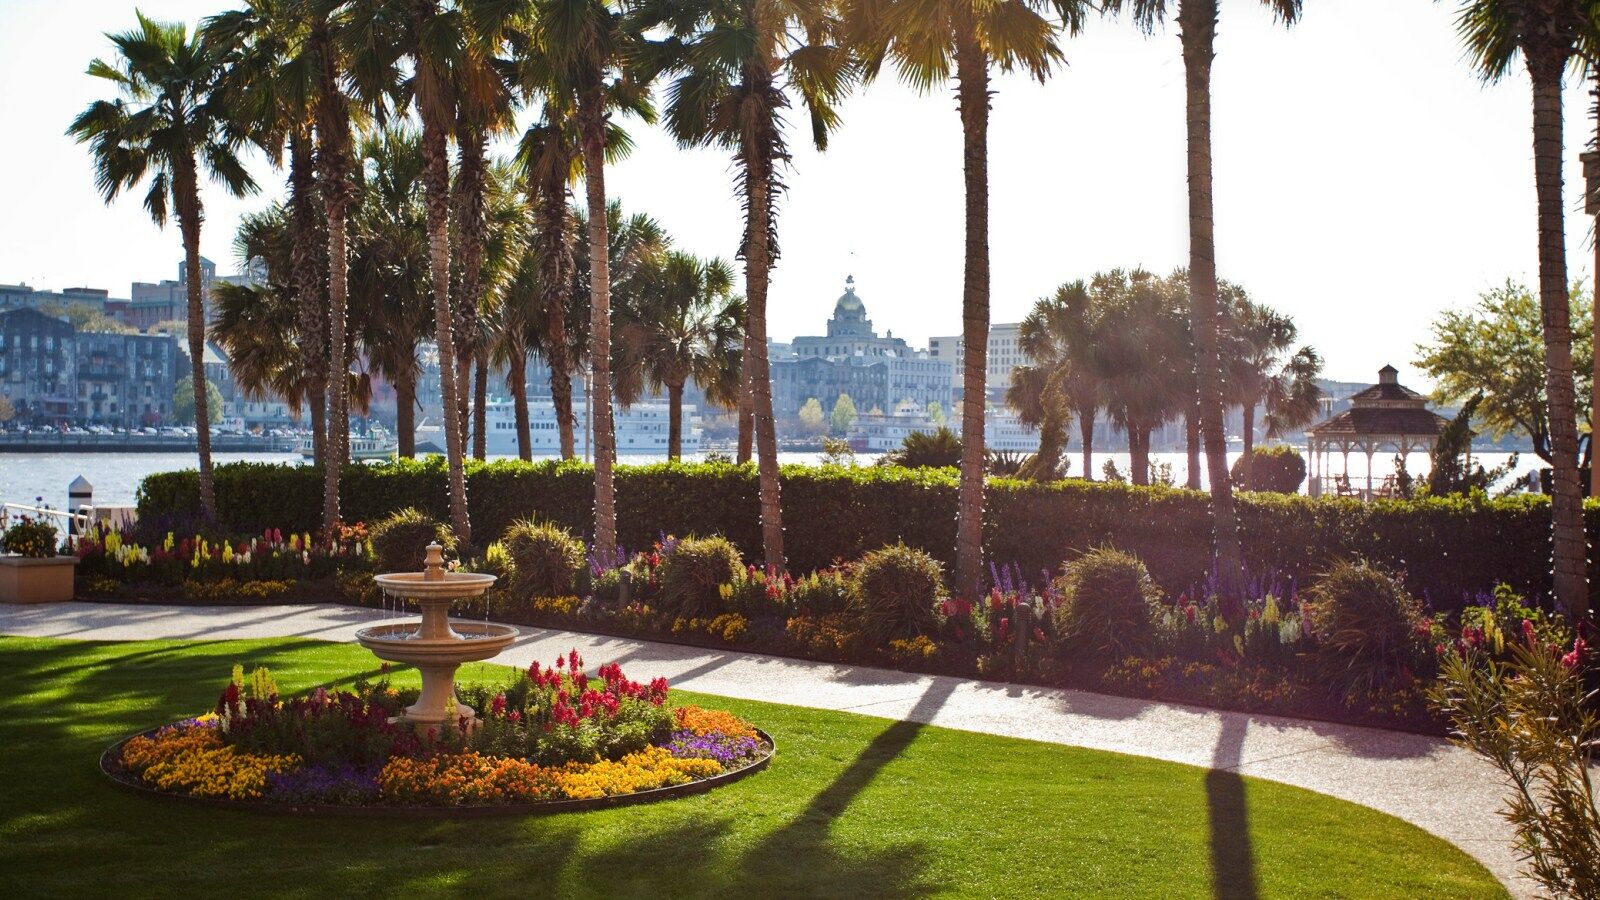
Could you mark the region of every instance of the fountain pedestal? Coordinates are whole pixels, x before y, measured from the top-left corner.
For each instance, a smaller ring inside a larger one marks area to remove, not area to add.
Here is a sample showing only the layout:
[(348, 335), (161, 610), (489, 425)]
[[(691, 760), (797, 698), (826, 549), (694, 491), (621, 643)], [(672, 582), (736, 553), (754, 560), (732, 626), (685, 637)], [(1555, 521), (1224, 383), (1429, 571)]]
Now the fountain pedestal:
[(421, 621), (378, 625), (358, 630), (356, 640), (382, 660), (416, 666), (423, 682), (420, 698), (400, 717), (424, 731), (458, 725), (463, 718), (470, 729), (474, 715), (473, 709), (457, 702), (454, 692), (454, 677), (461, 663), (492, 658), (511, 644), (520, 632), (512, 626), (483, 622), (451, 621), (447, 613), (452, 602), (483, 595), (497, 578), (490, 574), (446, 572), (443, 565), (442, 546), (430, 543), (423, 573), (390, 573), (375, 575), (375, 582), (388, 594), (417, 601), (422, 613)]

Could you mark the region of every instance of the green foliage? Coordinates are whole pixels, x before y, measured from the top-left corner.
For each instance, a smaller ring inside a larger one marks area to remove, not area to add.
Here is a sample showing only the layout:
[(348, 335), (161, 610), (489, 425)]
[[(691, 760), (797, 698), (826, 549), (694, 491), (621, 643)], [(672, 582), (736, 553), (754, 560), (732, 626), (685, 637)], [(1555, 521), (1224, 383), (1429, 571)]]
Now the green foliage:
[[(173, 404), (173, 417), (175, 422), (186, 423), (195, 421), (196, 415), (195, 396), (192, 377), (184, 377), (178, 381), (174, 391)], [(224, 417), (224, 400), (218, 387), (208, 379), (205, 384), (208, 422), (212, 425), (220, 424)]]
[[(1549, 591), (1550, 516), (1547, 498), (1529, 494), (1508, 497), (1454, 496), (1372, 502), (1248, 492), (1237, 499), (1243, 549), (1251, 572), (1274, 571), (1305, 585), (1337, 558), (1361, 557), (1403, 575), (1410, 590), (1442, 611), (1458, 609), (1462, 601), (1503, 581), (1526, 595)], [(1076, 480), (1036, 483), (996, 478), (986, 487), (985, 550), (988, 558), (1033, 572), (1052, 568), (1081, 550), (1108, 542), (1140, 557), (1163, 589), (1175, 595), (1208, 578), (1212, 535), (1206, 496), (1195, 492)], [(948, 565), (953, 559), (958, 476), (950, 470), (889, 467), (829, 468), (791, 464), (781, 470), (790, 571), (814, 571), (897, 541), (925, 550)], [(761, 544), (755, 468), (724, 463), (660, 463), (616, 468), (619, 542), (630, 549), (648, 548), (660, 534), (723, 534), (750, 558), (759, 555)], [(468, 460), (468, 497), (474, 524), (485, 535), (501, 534), (513, 521), (530, 516), (582, 534), (592, 526), (592, 468), (580, 462), (502, 460), (485, 463)], [(299, 532), (320, 527), (323, 478), (315, 467), (236, 462), (215, 468), (219, 528), (233, 534), (258, 534), (267, 527)], [(443, 458), (434, 458), (347, 466), (341, 481), (341, 507), (347, 520), (373, 522), (411, 505), (438, 519), (448, 515)], [(140, 527), (189, 533), (198, 515), (197, 474), (189, 471), (149, 475), (138, 492)], [(1600, 503), (1586, 509), (1589, 532), (1600, 533)]]
[[(1419, 367), (1435, 381), (1437, 398), (1444, 402), (1464, 402), (1480, 393), (1484, 397), (1475, 413), (1495, 440), (1513, 432), (1531, 436), (1536, 453), (1548, 462), (1550, 458), (1544, 361), (1545, 357), (1540, 301), (1527, 287), (1510, 281), (1480, 296), (1478, 303), (1468, 310), (1446, 310), (1433, 325), (1433, 342), (1419, 347)], [(1588, 421), (1593, 369), (1593, 323), (1586, 285), (1576, 282), (1570, 296), (1572, 312), (1573, 361), (1579, 421)]]
[(852, 575), (852, 604), (862, 618), (863, 632), (874, 646), (883, 647), (892, 639), (932, 634), (938, 624), (937, 605), (944, 593), (943, 573), (940, 563), (926, 552), (900, 543), (867, 554), (855, 565)]
[(813, 397), (807, 399), (798, 412), (797, 416), (804, 433), (821, 436), (827, 432), (829, 423), (818, 399)]
[(1517, 455), (1513, 454), (1507, 461), (1491, 470), (1485, 470), (1481, 464), (1474, 468), (1468, 463), (1472, 437), (1471, 422), (1484, 397), (1481, 392), (1472, 396), (1462, 407), (1440, 435), (1431, 454), (1431, 469), (1427, 485), (1427, 492), (1434, 495), (1455, 494), (1466, 494), (1476, 491), (1486, 491), (1517, 468)]
[(849, 432), (854, 425), (858, 417), (857, 409), (852, 398), (847, 394), (841, 394), (837, 399), (830, 416), (830, 425), (835, 435), (843, 435)]
[(1252, 447), (1249, 478), (1245, 478), (1246, 458), (1242, 456), (1232, 466), (1232, 477), (1243, 490), (1265, 491), (1289, 494), (1297, 493), (1307, 474), (1306, 460), (1297, 450), (1287, 445)]
[(371, 540), (376, 571), (383, 573), (416, 572), (425, 568), (426, 546), (436, 541), (449, 553), (455, 549), (455, 539), (447, 526), (414, 507), (406, 507), (380, 520), (371, 528)]
[(1418, 668), (1426, 664), (1428, 632), (1418, 604), (1398, 579), (1364, 561), (1339, 561), (1303, 595), (1303, 609), (1318, 645), (1318, 656), (1331, 683), (1348, 696), (1404, 684), (1422, 674)]
[(1152, 621), (1160, 612), (1162, 592), (1139, 557), (1110, 547), (1101, 547), (1087, 552), (1065, 564), (1054, 586), (1061, 599), (1055, 613), (1055, 624), (1061, 650), (1069, 662), (1074, 659), (1113, 660), (1147, 649), (1153, 636)]
[(574, 595), (578, 579), (583, 570), (585, 558), (584, 545), (567, 530), (551, 523), (525, 519), (514, 523), (506, 531), (502, 540), (511, 561), (511, 586), (518, 595), (525, 597), (560, 597)]
[(904, 438), (900, 449), (886, 454), (879, 460), (879, 465), (918, 468), (958, 467), (961, 463), (962, 453), (962, 440), (946, 427), (941, 427), (933, 432), (912, 432)]
[(54, 557), (57, 553), (57, 530), (54, 526), (42, 519), (33, 519), (24, 517), (0, 534), (0, 548), (9, 553), (31, 558), (45, 558)]
[(937, 400), (930, 400), (926, 406), (925, 411), (927, 416), (932, 424), (939, 427), (944, 427), (947, 423), (947, 417), (942, 405)]
[(1594, 749), (1600, 742), (1600, 720), (1594, 709), (1595, 695), (1586, 688), (1583, 641), (1566, 654), (1564, 646), (1535, 641), (1516, 644), (1507, 663), (1486, 658), (1476, 651), (1449, 655), (1441, 665), (1440, 682), (1429, 694), (1435, 708), (1450, 719), (1454, 740), (1492, 763), (1514, 789), (1507, 800), (1505, 815), (1517, 831), (1516, 849), (1526, 865), (1525, 871), (1553, 897), (1600, 897), (1600, 815), (1590, 769)]
[(53, 317), (64, 317), (72, 323), (77, 332), (124, 334), (137, 334), (138, 330), (117, 320), (88, 304), (73, 302), (71, 303), (50, 303), (41, 305), (38, 311)]
[(660, 586), (660, 603), (663, 610), (688, 618), (711, 617), (726, 611), (722, 588), (733, 584), (742, 574), (742, 562), (738, 551), (731, 542), (719, 535), (705, 538), (690, 537), (680, 540), (664, 555), (657, 573)]
[(847, 440), (824, 435), (822, 439), (822, 454), (820, 460), (823, 466), (838, 466), (853, 467), (856, 463), (854, 451)]

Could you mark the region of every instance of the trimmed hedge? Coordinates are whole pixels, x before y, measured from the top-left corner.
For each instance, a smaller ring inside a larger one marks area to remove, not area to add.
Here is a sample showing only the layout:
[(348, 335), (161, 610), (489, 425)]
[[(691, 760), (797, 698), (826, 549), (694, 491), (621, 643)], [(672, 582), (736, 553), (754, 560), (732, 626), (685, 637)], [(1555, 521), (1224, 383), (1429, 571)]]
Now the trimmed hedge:
[[(1408, 588), (1438, 608), (1455, 609), (1465, 598), (1504, 582), (1532, 596), (1549, 592), (1550, 516), (1547, 499), (1532, 494), (1484, 501), (1458, 496), (1375, 501), (1242, 492), (1238, 503), (1247, 562), (1257, 575), (1272, 572), (1304, 582), (1342, 558), (1361, 557), (1404, 575)], [(1143, 559), (1158, 583), (1174, 596), (1205, 580), (1211, 556), (1207, 495), (1195, 491), (1068, 480), (1045, 484), (999, 479), (990, 481), (984, 538), (989, 559), (1017, 563), (1029, 577), (1042, 583), (1062, 560), (1103, 544), (1128, 551)], [(900, 542), (926, 550), (948, 566), (954, 560), (957, 478), (955, 469), (783, 467), (786, 550), (791, 570), (802, 573)], [(755, 467), (720, 463), (662, 463), (616, 467), (619, 543), (641, 550), (662, 535), (723, 534), (749, 559), (759, 559), (760, 539)], [(592, 468), (579, 462), (468, 462), (468, 495), (475, 534), (500, 535), (514, 520), (532, 516), (589, 536), (592, 528)], [(241, 535), (276, 526), (287, 531), (316, 530), (321, 520), (322, 475), (317, 467), (237, 462), (216, 467), (216, 491), (220, 527)], [(349, 466), (340, 484), (345, 519), (371, 522), (410, 505), (448, 521), (446, 475), (442, 458)], [(139, 490), (140, 524), (153, 528), (196, 520), (198, 507), (195, 471), (149, 475)], [(1600, 533), (1600, 503), (1585, 508), (1590, 534)]]

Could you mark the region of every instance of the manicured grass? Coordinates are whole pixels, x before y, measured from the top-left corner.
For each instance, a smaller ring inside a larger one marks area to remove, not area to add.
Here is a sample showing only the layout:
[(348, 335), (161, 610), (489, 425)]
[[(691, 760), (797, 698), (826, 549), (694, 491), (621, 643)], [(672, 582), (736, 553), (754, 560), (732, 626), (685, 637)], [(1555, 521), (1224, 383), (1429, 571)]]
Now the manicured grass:
[[(353, 896), (423, 894), (609, 897), (714, 896), (1211, 896), (1485, 897), (1505, 895), (1486, 870), (1445, 842), (1381, 813), (1299, 789), (1156, 761), (845, 714), (673, 692), (678, 700), (731, 709), (772, 733), (781, 750), (768, 771), (700, 796), (643, 806), (575, 814), (452, 822), (297, 818), (186, 807), (133, 796), (106, 783), (96, 766), (104, 746), (125, 734), (208, 709), (234, 662), (269, 665), (285, 692), (344, 684), (374, 672), (374, 658), (357, 647), (308, 641), (94, 643), (0, 637), (0, 896), (296, 895)], [(490, 667), (470, 667), (462, 678), (502, 676)]]

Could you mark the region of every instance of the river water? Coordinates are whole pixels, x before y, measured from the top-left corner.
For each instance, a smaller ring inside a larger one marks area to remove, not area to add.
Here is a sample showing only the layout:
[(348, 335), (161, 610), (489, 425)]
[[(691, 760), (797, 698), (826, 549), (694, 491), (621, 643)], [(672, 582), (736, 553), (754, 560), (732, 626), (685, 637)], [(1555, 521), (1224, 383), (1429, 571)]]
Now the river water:
[[(0, 501), (35, 505), (36, 500), (60, 510), (67, 507), (67, 485), (80, 474), (93, 485), (95, 505), (133, 505), (138, 485), (147, 474), (195, 467), (193, 453), (169, 453), (0, 453)], [(216, 463), (241, 461), (301, 464), (302, 460), (294, 453), (249, 453), (245, 454), (215, 454)], [(1152, 453), (1156, 464), (1171, 464), (1174, 481), (1182, 485), (1187, 476), (1186, 456), (1181, 453)], [(1125, 452), (1094, 454), (1094, 477), (1102, 478), (1100, 469), (1106, 460), (1113, 461), (1124, 474), (1129, 470), (1129, 455)], [(1373, 475), (1375, 484), (1394, 471), (1393, 454), (1379, 454), (1374, 458)], [(1350, 481), (1357, 487), (1365, 486), (1365, 457), (1351, 455)], [(780, 453), (782, 463), (818, 463), (818, 453)], [(1424, 472), (1428, 463), (1424, 454), (1413, 454), (1409, 462), (1413, 474)], [(1507, 453), (1473, 454), (1486, 465), (1496, 465), (1505, 460)], [(1540, 461), (1530, 453), (1520, 456), (1519, 473), (1535, 468)], [(621, 463), (642, 463), (660, 461), (660, 456), (621, 457)], [(1071, 453), (1069, 475), (1080, 475), (1081, 454)], [(860, 464), (871, 464), (877, 455), (863, 453), (856, 458)], [(1338, 472), (1339, 459), (1333, 459), (1331, 472)], [(1239, 455), (1230, 453), (1230, 463)]]

